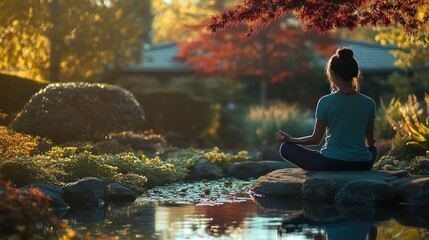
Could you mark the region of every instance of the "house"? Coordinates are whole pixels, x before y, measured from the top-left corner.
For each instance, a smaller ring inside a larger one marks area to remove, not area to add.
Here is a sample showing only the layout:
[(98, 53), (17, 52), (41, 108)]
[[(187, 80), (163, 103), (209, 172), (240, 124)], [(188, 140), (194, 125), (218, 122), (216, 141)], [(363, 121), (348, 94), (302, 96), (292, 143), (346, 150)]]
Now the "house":
[[(145, 49), (142, 57), (143, 61), (139, 64), (133, 65), (110, 74), (110, 81), (114, 82), (120, 79), (129, 78), (145, 78), (156, 79), (160, 81), (168, 81), (174, 78), (184, 76), (190, 76), (194, 73), (191, 67), (181, 60), (175, 57), (180, 52), (176, 43), (171, 43), (155, 44)], [(390, 51), (396, 48), (392, 46), (384, 46), (377, 43), (354, 40), (342, 40), (337, 46), (347, 46), (352, 48), (358, 61), (360, 68), (366, 77), (385, 77), (395, 71), (401, 71), (401, 69), (395, 65), (396, 58), (392, 55)], [(324, 66), (327, 60), (325, 59), (319, 63)]]

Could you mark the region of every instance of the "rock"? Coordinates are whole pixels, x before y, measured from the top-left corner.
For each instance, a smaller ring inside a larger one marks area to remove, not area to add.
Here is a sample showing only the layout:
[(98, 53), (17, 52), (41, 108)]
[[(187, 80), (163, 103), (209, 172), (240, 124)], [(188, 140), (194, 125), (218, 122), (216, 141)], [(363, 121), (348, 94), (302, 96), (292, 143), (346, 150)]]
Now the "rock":
[(44, 194), (48, 197), (49, 197), (50, 202), (50, 206), (53, 208), (67, 209), (71, 207), (65, 202), (63, 198), (64, 194), (63, 190), (61, 188), (44, 184), (37, 183), (35, 184), (27, 185), (21, 188), (21, 190), (26, 190), (32, 188), (37, 188)]
[(302, 169), (294, 168), (287, 168), (274, 171), (268, 174), (257, 179), (255, 183), (251, 187), (249, 190), (250, 194), (257, 196), (274, 197), (291, 197), (300, 198), (302, 191), (302, 186), (305, 181), (308, 177), (308, 173)]
[(356, 205), (371, 206), (383, 204), (390, 203), (394, 202), (396, 197), (396, 192), (394, 187), (386, 182), (376, 179), (365, 179), (361, 180), (355, 180), (348, 183), (335, 195), (335, 201), (336, 205), (348, 205), (352, 204)]
[(75, 182), (69, 183), (65, 185), (62, 189), (64, 192), (64, 198), (67, 203), (72, 206), (74, 205), (85, 206), (103, 206), (106, 201), (106, 194), (103, 181), (99, 179), (91, 177), (85, 177)]
[(110, 201), (115, 202), (133, 202), (137, 197), (133, 192), (133, 191), (118, 183), (111, 183), (106, 186), (106, 187), (108, 198)]
[[(288, 168), (274, 171), (266, 175), (261, 177), (254, 183), (250, 189), (250, 193), (258, 195), (276, 197), (300, 197), (302, 193), (304, 198), (309, 199), (314, 198), (328, 203), (330, 202), (334, 202), (335, 195), (339, 189), (349, 182), (356, 180), (367, 179), (378, 180), (387, 182), (397, 179), (398, 177), (386, 171), (306, 171), (296, 168)], [(318, 189), (322, 187), (329, 187), (326, 189)], [(308, 180), (307, 184), (303, 184)]]
[(335, 202), (335, 195), (341, 188), (344, 184), (344, 182), (339, 183), (336, 179), (316, 178), (309, 178), (304, 182), (302, 191), (302, 195), (303, 199), (310, 201), (316, 201), (321, 203), (332, 204)]
[(209, 180), (214, 180), (219, 179), (223, 177), (223, 170), (217, 165), (212, 163), (206, 159), (202, 158), (201, 158), (190, 168), (190, 172), (189, 174), (191, 179), (194, 180), (200, 180), (204, 179)]
[(402, 184), (396, 188), (398, 192), (399, 196), (400, 202), (406, 204), (406, 205), (417, 206), (429, 207), (429, 177), (421, 177)]
[(424, 169), (429, 171), (429, 159), (420, 159), (418, 160), (421, 165), (422, 165)]
[(385, 182), (394, 180), (398, 179), (397, 175), (399, 174), (398, 172), (378, 171), (320, 171), (318, 172), (310, 172), (312, 173), (311, 177), (307, 179), (303, 185), (302, 195), (303, 199), (319, 201), (323, 203), (333, 204), (335, 201), (335, 196), (337, 193), (343, 186), (352, 181), (364, 179), (377, 180)]
[(410, 176), (412, 177), (407, 177), (399, 178), (389, 182), (389, 183), (395, 187), (397, 187), (405, 183), (407, 183), (416, 179), (418, 179), (422, 177), (420, 176)]
[(287, 162), (283, 161), (282, 162), (278, 161), (261, 161), (257, 162), (251, 161), (246, 162), (238, 162), (231, 165), (227, 168), (227, 176), (234, 177), (234, 178), (243, 179), (256, 178), (278, 169), (289, 168), (294, 167), (293, 165)]

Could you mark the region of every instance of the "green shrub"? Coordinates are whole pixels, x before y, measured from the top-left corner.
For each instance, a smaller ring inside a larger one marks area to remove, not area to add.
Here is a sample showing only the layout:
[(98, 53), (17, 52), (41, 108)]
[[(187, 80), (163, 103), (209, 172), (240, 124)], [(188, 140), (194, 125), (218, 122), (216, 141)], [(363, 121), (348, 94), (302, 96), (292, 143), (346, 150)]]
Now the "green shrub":
[(9, 128), (0, 125), (0, 160), (6, 160), (15, 158), (21, 156), (28, 156), (35, 153), (39, 151), (39, 146), (41, 149), (45, 145), (49, 145), (50, 141), (43, 139), (39, 137), (34, 137), (30, 135), (17, 133)]
[[(428, 152), (429, 146), (429, 116), (426, 109), (422, 109), (415, 95), (410, 95), (407, 102), (403, 104), (399, 103), (400, 119), (394, 118), (388, 115), (388, 119), (396, 133), (395, 138), (394, 147), (392, 150), (392, 154), (401, 159), (406, 159), (408, 160), (420, 155), (424, 155)], [(427, 108), (429, 108), (429, 95), (426, 95), (425, 99)]]
[(122, 145), (127, 146), (134, 150), (139, 150), (141, 151), (154, 153), (159, 152), (166, 148), (167, 143), (164, 137), (159, 134), (155, 134), (153, 130), (149, 130), (142, 133), (130, 132), (132, 131), (116, 133), (109, 134), (108, 138), (116, 141)]
[(117, 174), (115, 177), (116, 181), (128, 188), (132, 190), (134, 192), (139, 194), (143, 193), (146, 189), (148, 179), (144, 176), (143, 176), (136, 174), (131, 173), (129, 174)]
[(397, 98), (392, 98), (387, 106), (381, 100), (381, 107), (379, 110), (379, 114), (377, 114), (377, 118), (375, 120), (375, 139), (393, 139), (396, 133), (391, 123), (393, 121), (399, 121), (401, 118), (401, 114), (400, 110), (401, 104), (400, 100)]
[(271, 102), (267, 107), (259, 106), (250, 107), (242, 122), (244, 140), (248, 145), (253, 146), (276, 141), (274, 135), (279, 129), (281, 129), (292, 136), (303, 136), (312, 132), (314, 123), (310, 117), (311, 117), (310, 111), (305, 111), (297, 106), (296, 104), (289, 104), (277, 101), (278, 102)]
[(194, 98), (187, 93), (175, 91), (159, 91), (157, 92), (150, 92), (136, 96), (143, 108), (147, 116), (145, 123), (145, 128), (153, 130), (166, 136), (168, 141), (176, 146), (184, 146), (197, 143), (201, 145), (207, 139), (215, 136), (217, 132), (219, 113), (220, 109), (218, 105), (214, 105), (206, 101)]
[(17, 158), (1, 162), (0, 163), (0, 174), (4, 180), (12, 181), (15, 184), (19, 186), (23, 186), (30, 183), (35, 183), (37, 182), (51, 184), (59, 184), (56, 178), (54, 175), (50, 174), (48, 170), (44, 168), (36, 162), (28, 157), (19, 157)]
[(28, 103), (12, 123), (12, 128), (18, 131), (31, 134), (46, 137), (57, 143), (72, 141), (99, 140), (113, 132), (138, 129), (141, 125), (144, 117), (142, 109), (131, 93), (116, 86), (100, 84), (78, 83), (68, 83), (66, 84), (52, 84), (34, 95)]
[(23, 78), (16, 76), (4, 74), (0, 73), (0, 109), (4, 112), (10, 114), (22, 110), (24, 106), (32, 96), (36, 93), (41, 89), (47, 86), (47, 83), (39, 81)]
[(387, 155), (382, 157), (379, 161), (374, 164), (373, 169), (376, 170), (385, 170), (392, 171), (405, 170), (407, 171), (409, 175), (427, 175), (429, 172), (425, 167), (421, 164), (420, 159), (427, 159), (428, 156), (417, 157), (410, 160), (398, 159), (396, 157), (389, 155)]
[(247, 151), (241, 151), (236, 154), (238, 155), (235, 155), (227, 153), (219, 152), (219, 149), (216, 147), (211, 150), (211, 151), (207, 152), (203, 155), (206, 159), (215, 164), (221, 167), (227, 167), (227, 166), (232, 164), (238, 162), (248, 161), (250, 158)]

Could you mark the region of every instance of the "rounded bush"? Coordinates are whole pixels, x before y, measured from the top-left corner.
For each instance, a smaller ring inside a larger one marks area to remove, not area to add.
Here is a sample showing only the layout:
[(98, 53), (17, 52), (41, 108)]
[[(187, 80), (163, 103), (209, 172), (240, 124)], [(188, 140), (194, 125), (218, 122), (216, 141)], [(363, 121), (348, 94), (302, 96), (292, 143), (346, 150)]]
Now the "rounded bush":
[(12, 128), (17, 131), (45, 137), (51, 139), (57, 143), (72, 141), (78, 141), (99, 140), (111, 133), (129, 130), (135, 130), (140, 128), (144, 119), (143, 111), (138, 103), (130, 92), (116, 86), (103, 84), (75, 83), (65, 83), (61, 84), (52, 84), (43, 89), (32, 97), (12, 123)]

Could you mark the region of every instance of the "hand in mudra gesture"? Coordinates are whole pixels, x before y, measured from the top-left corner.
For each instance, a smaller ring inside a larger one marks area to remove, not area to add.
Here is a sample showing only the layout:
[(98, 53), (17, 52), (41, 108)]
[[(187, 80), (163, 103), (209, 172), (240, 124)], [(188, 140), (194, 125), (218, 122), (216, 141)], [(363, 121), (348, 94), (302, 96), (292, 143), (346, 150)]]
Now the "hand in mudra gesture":
[(280, 130), (278, 130), (277, 134), (276, 132), (276, 137), (277, 141), (282, 142), (289, 142), (291, 138), (289, 135)]

